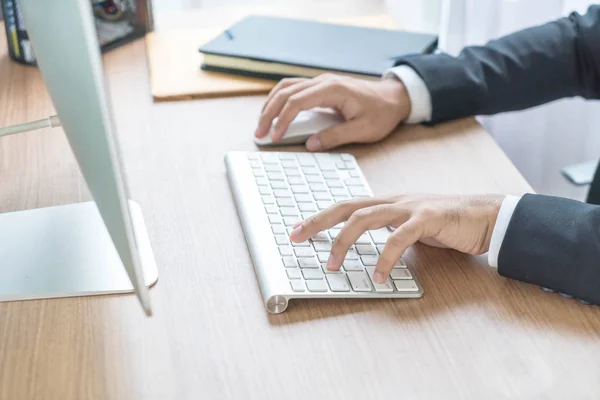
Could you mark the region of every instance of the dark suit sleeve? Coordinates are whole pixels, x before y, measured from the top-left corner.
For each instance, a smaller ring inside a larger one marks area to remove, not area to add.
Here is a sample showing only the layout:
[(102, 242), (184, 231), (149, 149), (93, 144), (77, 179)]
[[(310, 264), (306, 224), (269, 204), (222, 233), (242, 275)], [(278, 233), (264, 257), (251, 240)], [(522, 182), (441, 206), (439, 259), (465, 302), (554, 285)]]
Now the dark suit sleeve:
[(431, 94), (432, 104), (432, 123), (473, 115), (486, 115), (528, 108), (562, 98), (580, 96), (588, 99), (600, 97), (600, 6), (591, 6), (585, 15), (574, 13), (568, 17), (536, 27), (523, 30), (490, 42), (484, 46), (466, 47), (457, 58), (444, 54), (405, 57), (400, 59), (396, 65), (409, 65), (422, 77)]
[(562, 198), (538, 195), (525, 195), (517, 205), (507, 229), (498, 257), (498, 272), (503, 276), (542, 286), (600, 306), (600, 207)]

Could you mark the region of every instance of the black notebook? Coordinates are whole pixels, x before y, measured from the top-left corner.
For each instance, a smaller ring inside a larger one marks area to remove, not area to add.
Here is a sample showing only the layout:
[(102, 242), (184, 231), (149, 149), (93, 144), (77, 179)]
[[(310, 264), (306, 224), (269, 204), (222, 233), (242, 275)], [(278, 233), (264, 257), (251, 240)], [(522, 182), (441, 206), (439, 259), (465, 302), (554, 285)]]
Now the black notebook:
[(200, 48), (200, 52), (204, 54), (202, 69), (272, 79), (279, 79), (293, 76), (312, 77), (328, 71), (371, 76), (380, 76), (388, 69), (394, 66), (398, 57), (413, 54), (431, 53), (436, 47), (437, 39), (435, 35), (380, 29), (367, 28), (291, 19), (261, 16), (249, 16), (231, 27), (209, 43)]

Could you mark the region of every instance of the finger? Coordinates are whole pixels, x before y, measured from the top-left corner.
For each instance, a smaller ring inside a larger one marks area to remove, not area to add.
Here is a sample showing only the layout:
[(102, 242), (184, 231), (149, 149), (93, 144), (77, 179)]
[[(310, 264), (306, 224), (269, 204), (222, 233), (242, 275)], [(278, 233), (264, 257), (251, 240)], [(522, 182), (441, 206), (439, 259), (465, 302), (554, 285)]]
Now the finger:
[(257, 130), (255, 134), (258, 135), (263, 135), (257, 137), (263, 137), (268, 134), (274, 119), (279, 116), (282, 109), (290, 97), (308, 88), (319, 84), (319, 82), (312, 80), (308, 80), (299, 82), (279, 90), (274, 94), (272, 98), (265, 107), (260, 116)]
[(376, 283), (385, 283), (395, 263), (399, 260), (406, 250), (409, 247), (418, 241), (423, 236), (423, 223), (416, 219), (412, 218), (403, 224), (390, 235), (382, 252), (377, 263), (373, 277)]
[(353, 200), (337, 203), (327, 209), (320, 212), (312, 216), (294, 228), (290, 235), (292, 242), (304, 242), (319, 232), (330, 228), (348, 219), (356, 210), (389, 201), (384, 198), (363, 198), (365, 199)]
[(336, 81), (321, 82), (297, 92), (289, 96), (278, 112), (278, 120), (274, 126), (273, 137), (273, 141), (277, 141), (284, 135), (292, 121), (296, 118), (300, 111), (307, 110), (317, 107), (328, 107), (335, 108), (340, 106), (346, 92), (345, 88)]
[(262, 108), (261, 113), (273, 97), (279, 90), (283, 89), (298, 83), (310, 80), (309, 78), (286, 78), (279, 81), (273, 88), (269, 93)]
[(378, 229), (385, 226), (392, 221), (398, 218), (397, 212), (400, 211), (389, 204), (379, 204), (374, 206), (363, 208), (355, 211), (344, 225), (333, 244), (327, 264), (327, 268), (331, 270), (339, 270), (344, 260), (349, 249), (367, 230)]
[(323, 151), (346, 144), (360, 141), (360, 137), (364, 134), (364, 122), (360, 119), (354, 119), (331, 127), (309, 137), (306, 143), (306, 148), (310, 151)]

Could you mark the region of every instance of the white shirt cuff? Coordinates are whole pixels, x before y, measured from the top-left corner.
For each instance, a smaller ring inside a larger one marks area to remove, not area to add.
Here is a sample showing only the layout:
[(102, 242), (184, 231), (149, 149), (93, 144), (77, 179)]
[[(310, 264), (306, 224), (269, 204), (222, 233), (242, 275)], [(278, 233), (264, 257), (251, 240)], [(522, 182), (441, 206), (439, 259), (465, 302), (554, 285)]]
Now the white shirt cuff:
[(498, 268), (498, 258), (501, 247), (503, 241), (510, 221), (517, 205), (521, 198), (520, 196), (507, 195), (504, 200), (499, 211), (492, 235), (488, 255), (488, 262), (491, 267)]
[(415, 124), (431, 120), (432, 110), (432, 105), (430, 93), (422, 78), (411, 67), (404, 65), (389, 69), (384, 73), (383, 78), (396, 78), (400, 80), (406, 88), (411, 104), (411, 111), (405, 123)]

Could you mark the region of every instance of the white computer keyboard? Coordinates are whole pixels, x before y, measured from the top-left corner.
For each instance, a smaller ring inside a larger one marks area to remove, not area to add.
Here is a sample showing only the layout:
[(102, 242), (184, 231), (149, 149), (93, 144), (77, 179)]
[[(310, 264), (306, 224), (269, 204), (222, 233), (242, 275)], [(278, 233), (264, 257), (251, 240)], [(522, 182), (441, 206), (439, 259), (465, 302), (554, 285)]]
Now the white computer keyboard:
[(397, 262), (386, 284), (377, 284), (371, 278), (380, 253), (391, 232), (385, 228), (363, 234), (348, 253), (340, 271), (332, 272), (325, 268), (332, 242), (337, 236), (343, 224), (333, 227), (303, 243), (292, 243), (289, 239), (289, 234), (294, 224), (337, 202), (353, 198), (372, 196), (371, 191), (354, 157), (350, 154), (267, 152), (228, 152), (225, 157), (228, 177), (267, 310), (273, 313), (284, 312), (291, 298), (415, 298), (423, 296), (423, 291), (402, 259)]

